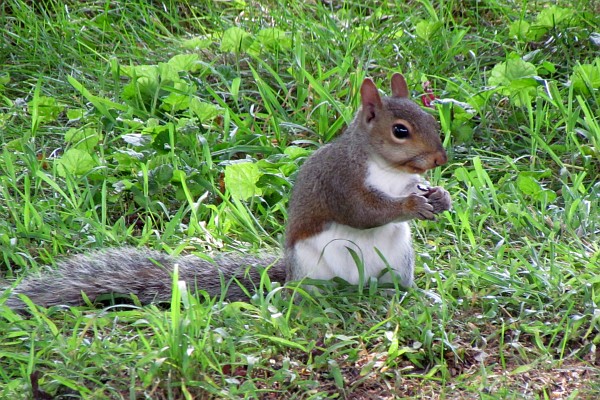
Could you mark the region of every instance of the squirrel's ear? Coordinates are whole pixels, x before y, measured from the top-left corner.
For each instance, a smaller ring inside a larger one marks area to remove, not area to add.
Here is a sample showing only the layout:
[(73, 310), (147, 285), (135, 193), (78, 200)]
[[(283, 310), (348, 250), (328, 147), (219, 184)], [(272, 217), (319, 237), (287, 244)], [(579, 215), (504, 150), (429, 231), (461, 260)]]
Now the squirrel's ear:
[(398, 73), (394, 73), (391, 79), (392, 97), (409, 98), (409, 93), (406, 81), (403, 75)]
[(376, 109), (382, 108), (382, 102), (377, 89), (374, 83), (370, 78), (365, 78), (363, 82), (360, 89), (361, 97), (361, 102), (363, 110), (365, 114), (366, 121), (369, 122), (375, 117)]

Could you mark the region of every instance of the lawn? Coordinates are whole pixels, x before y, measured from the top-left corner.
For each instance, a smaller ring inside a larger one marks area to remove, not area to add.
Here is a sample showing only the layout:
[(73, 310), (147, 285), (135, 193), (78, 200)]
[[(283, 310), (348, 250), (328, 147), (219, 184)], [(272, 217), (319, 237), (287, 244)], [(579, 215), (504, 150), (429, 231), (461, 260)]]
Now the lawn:
[(173, 254), (281, 253), (289, 194), (298, 168), (313, 151), (342, 133), (358, 108), (360, 82), (368, 75), (387, 94), (393, 71), (405, 74), (414, 99), (437, 116), (450, 162), (428, 174), (430, 183), (445, 187), (452, 195), (454, 208), (434, 221), (412, 223), (417, 259), (415, 288), (397, 291), (366, 285), (323, 284), (319, 294), (291, 290), (267, 280), (249, 301), (236, 303), (175, 289), (172, 304), (141, 306), (134, 299), (127, 304), (45, 309), (33, 307), (23, 316), (3, 306), (9, 291), (0, 291), (0, 398), (170, 399), (215, 398), (305, 399), (337, 398), (360, 399), (424, 398), (439, 399), (596, 399), (600, 390), (600, 38), (600, 2), (584, 0), (517, 2), (503, 0), (350, 2), (210, 1), (47, 1), (5, 0), (0, 7), (0, 286), (8, 288), (17, 280), (67, 256), (105, 247), (145, 246)]

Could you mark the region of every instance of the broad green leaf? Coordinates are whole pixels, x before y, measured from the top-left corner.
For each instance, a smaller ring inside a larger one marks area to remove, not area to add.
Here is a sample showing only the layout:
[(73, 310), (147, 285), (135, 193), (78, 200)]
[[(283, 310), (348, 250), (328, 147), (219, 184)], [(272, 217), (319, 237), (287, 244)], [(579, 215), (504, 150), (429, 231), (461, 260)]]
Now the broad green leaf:
[(526, 78), (516, 79), (511, 82), (509, 86), (511, 90), (511, 91), (515, 92), (520, 90), (523, 89), (530, 88), (534, 88), (538, 86), (539, 84), (538, 80), (532, 77), (533, 78)]
[(29, 102), (28, 105), (30, 109), (37, 107), (38, 113), (38, 117), (40, 122), (46, 122), (55, 121), (63, 110), (64, 106), (58, 103), (58, 102), (55, 98), (44, 96), (39, 96), (39, 97)]
[(158, 67), (160, 79), (160, 84), (172, 84), (176, 82), (179, 82), (181, 78), (180, 79), (179, 73), (181, 70), (177, 67), (169, 63), (158, 63)]
[(226, 188), (234, 198), (241, 200), (247, 200), (252, 197), (262, 195), (262, 191), (256, 184), (262, 175), (257, 165), (251, 162), (242, 162), (226, 166), (224, 180)]
[(156, 182), (162, 185), (165, 185), (169, 183), (173, 177), (174, 174), (172, 166), (167, 164), (162, 164), (150, 171), (149, 172), (149, 177)]
[(596, 58), (594, 64), (583, 64), (575, 66), (572, 74), (570, 78), (573, 88), (579, 92), (589, 96), (590, 92), (590, 89), (596, 89), (600, 88), (600, 58)]
[(58, 173), (63, 176), (67, 175), (67, 172), (73, 175), (83, 175), (87, 173), (97, 166), (96, 162), (88, 152), (75, 148), (71, 148), (64, 153), (60, 159), (58, 159)]
[(430, 41), (433, 36), (438, 32), (443, 25), (440, 21), (426, 20), (422, 20), (416, 24), (415, 28), (415, 32), (417, 36), (421, 39), (425, 41)]
[(351, 38), (354, 40), (359, 42), (368, 40), (369, 39), (377, 34), (375, 31), (375, 35), (369, 27), (365, 25), (360, 26), (356, 27), (351, 31)]
[(278, 50), (286, 50), (291, 48), (292, 41), (290, 37), (283, 31), (279, 29), (275, 28), (264, 28), (259, 31), (256, 37), (256, 42), (257, 42), (269, 49)]
[(219, 110), (215, 105), (210, 103), (204, 102), (195, 97), (193, 97), (190, 102), (189, 107), (190, 111), (198, 117), (201, 121), (205, 121), (211, 119), (215, 117), (219, 114)]
[(11, 78), (10, 79), (10, 74), (7, 72), (3, 72), (5, 73), (0, 73), (0, 87), (2, 87), (10, 82)]
[(23, 138), (18, 138), (7, 142), (3, 144), (3, 147), (9, 150), (23, 151)]
[(143, 134), (152, 134), (152, 147), (162, 153), (168, 152), (171, 146), (170, 129), (171, 123), (167, 123), (167, 125), (157, 125), (153, 124), (148, 126), (142, 130)]
[(169, 95), (162, 99), (161, 109), (170, 111), (171, 112), (175, 112), (188, 109), (190, 105), (191, 97), (196, 90), (196, 85), (183, 81), (173, 83), (173, 89), (169, 88), (166, 90), (170, 91)]
[(458, 119), (454, 119), (452, 123), (451, 129), (453, 137), (457, 140), (458, 143), (467, 143), (471, 141), (473, 137), (474, 129), (472, 125), (464, 121)]
[(553, 5), (543, 10), (538, 14), (534, 23), (530, 27), (526, 35), (528, 40), (538, 41), (544, 37), (550, 29), (552, 29), (558, 26), (568, 26), (574, 19), (576, 15), (574, 10), (558, 7)]
[(207, 48), (213, 43), (211, 36), (207, 35), (203, 36), (198, 36), (182, 41), (182, 47), (186, 49), (193, 50), (199, 50)]
[(300, 157), (307, 156), (310, 154), (310, 151), (304, 148), (297, 146), (290, 146), (284, 149), (284, 154), (288, 155), (290, 159), (294, 160)]
[(526, 174), (520, 173), (517, 178), (517, 186), (521, 192), (529, 196), (534, 197), (543, 189), (536, 179), (531, 176)]
[(173, 171), (173, 175), (171, 180), (174, 182), (182, 182), (186, 180), (187, 176), (185, 172), (181, 170), (178, 169)]
[(517, 54), (510, 54), (506, 62), (502, 62), (494, 66), (492, 70), (488, 81), (490, 85), (497, 86), (503, 86), (507, 87), (517, 80), (527, 78), (533, 78), (536, 74), (536, 69), (534, 65), (521, 59)]
[(195, 72), (199, 67), (199, 58), (198, 54), (178, 54), (171, 58), (167, 63), (171, 66), (177, 71)]
[(130, 83), (124, 86), (122, 94), (123, 98), (128, 99), (132, 99), (137, 97), (138, 93), (151, 98), (157, 90), (159, 83), (159, 67), (156, 65), (140, 65), (142, 66), (131, 67), (122, 67), (121, 70), (133, 80)]
[(575, 11), (571, 9), (564, 8), (553, 5), (549, 7), (544, 9), (537, 15), (536, 20), (536, 25), (542, 26), (548, 28), (552, 28), (556, 26), (560, 25), (564, 22), (571, 19), (575, 15)]
[(517, 54), (514, 53), (509, 55), (506, 61), (498, 64), (492, 69), (488, 81), (490, 85), (499, 87), (502, 94), (510, 97), (511, 102), (519, 106), (532, 100), (535, 96), (536, 90), (539, 85), (536, 67), (532, 64), (521, 59)]
[(531, 25), (528, 32), (527, 33), (526, 39), (530, 41), (538, 41), (542, 39), (547, 33), (550, 28), (540, 25), (534, 24), (532, 25)]
[(158, 79), (158, 65), (135, 65), (133, 66), (121, 66), (119, 71), (130, 78), (149, 77), (147, 78)]
[(516, 181), (518, 189), (524, 194), (529, 197), (537, 201), (544, 201), (553, 202), (557, 197), (556, 193), (550, 190), (543, 188), (541, 184), (530, 174), (526, 172), (521, 172), (518, 176)]
[(231, 27), (224, 32), (221, 42), (220, 49), (223, 51), (227, 51), (237, 53), (242, 52), (248, 49), (252, 43), (252, 38), (250, 34), (242, 29), (237, 27)]
[(89, 153), (94, 149), (101, 139), (101, 136), (98, 131), (92, 128), (79, 129), (75, 128), (70, 128), (65, 134), (65, 141), (71, 144), (71, 148), (78, 149), (85, 151)]
[(545, 75), (552, 74), (556, 72), (556, 66), (552, 63), (548, 61), (543, 61), (541, 67), (542, 68), (538, 68), (538, 73), (541, 75)]
[(140, 161), (144, 159), (144, 154), (131, 149), (118, 149), (111, 157), (122, 167), (130, 167), (137, 164)]
[(83, 109), (77, 108), (75, 109), (68, 109), (66, 113), (67, 114), (67, 118), (71, 121), (79, 119), (83, 117), (85, 113), (85, 110)]
[(173, 92), (172, 91), (169, 95), (162, 100), (161, 109), (166, 110), (172, 113), (183, 110), (187, 110), (190, 106), (190, 97), (188, 94)]
[(229, 90), (230, 90), (231, 98), (236, 99), (238, 99), (240, 86), (241, 84), (241, 79), (240, 77), (236, 77), (231, 80), (231, 84)]
[(530, 24), (526, 21), (522, 20), (518, 20), (511, 23), (509, 30), (509, 36), (521, 40), (527, 39), (527, 35), (530, 29)]
[(544, 189), (540, 196), (538, 196), (537, 200), (541, 200), (540, 201), (545, 199), (548, 203), (552, 203), (556, 200), (557, 196), (556, 192), (553, 191), (548, 189)]

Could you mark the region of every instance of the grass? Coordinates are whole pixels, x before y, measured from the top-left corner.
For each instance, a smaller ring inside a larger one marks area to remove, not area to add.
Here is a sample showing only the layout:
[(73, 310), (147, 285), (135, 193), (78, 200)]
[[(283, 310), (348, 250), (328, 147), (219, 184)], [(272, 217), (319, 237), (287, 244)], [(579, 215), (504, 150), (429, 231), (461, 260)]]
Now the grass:
[(393, 294), (376, 288), (326, 288), (318, 297), (298, 292), (293, 300), (277, 287), (246, 302), (226, 303), (176, 292), (170, 308), (130, 306), (118, 308), (33, 309), (31, 317), (17, 315), (0, 304), (0, 392), (2, 398), (154, 398), (405, 398), (500, 399), (595, 398), (600, 388), (598, 344), (600, 340), (600, 234), (600, 63), (598, 52), (599, 3), (584, 1), (533, 2), (478, 1), (348, 3), (212, 2), (35, 2), (8, 0), (0, 7), (0, 136), (3, 146), (0, 156), (0, 263), (7, 284), (64, 256), (106, 246), (147, 246), (173, 253), (193, 251), (199, 253), (277, 251), (283, 235), (287, 200), (296, 170), (310, 152), (338, 135), (357, 109), (357, 89), (364, 76), (372, 76), (385, 91), (391, 71), (403, 71), (418, 100), (429, 80), (450, 161), (428, 177), (451, 192), (455, 207), (436, 222), (414, 223), (418, 259), (416, 288)]

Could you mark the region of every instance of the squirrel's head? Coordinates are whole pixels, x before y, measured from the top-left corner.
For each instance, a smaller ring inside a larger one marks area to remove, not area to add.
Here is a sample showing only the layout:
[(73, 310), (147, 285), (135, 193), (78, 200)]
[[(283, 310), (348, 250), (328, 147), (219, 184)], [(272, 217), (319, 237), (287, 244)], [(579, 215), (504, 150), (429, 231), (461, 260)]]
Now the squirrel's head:
[(362, 107), (357, 116), (361, 129), (359, 134), (367, 134), (371, 150), (375, 155), (383, 159), (393, 167), (406, 172), (419, 174), (446, 163), (447, 157), (439, 136), (439, 127), (435, 119), (409, 98), (409, 91), (403, 75), (396, 73), (392, 77), (391, 82), (392, 96), (382, 98), (372, 80), (367, 78), (363, 82), (360, 90)]

